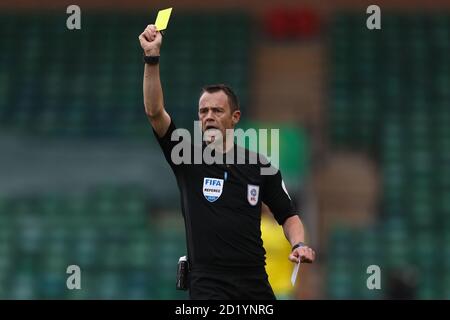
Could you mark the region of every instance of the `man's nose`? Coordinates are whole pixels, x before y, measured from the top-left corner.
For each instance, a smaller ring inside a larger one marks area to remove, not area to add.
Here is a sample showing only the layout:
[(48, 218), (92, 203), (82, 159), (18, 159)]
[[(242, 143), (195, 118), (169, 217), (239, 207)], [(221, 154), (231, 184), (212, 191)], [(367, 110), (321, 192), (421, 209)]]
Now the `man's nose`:
[(206, 115), (205, 120), (206, 121), (210, 120), (214, 120), (214, 114), (212, 110), (209, 110)]

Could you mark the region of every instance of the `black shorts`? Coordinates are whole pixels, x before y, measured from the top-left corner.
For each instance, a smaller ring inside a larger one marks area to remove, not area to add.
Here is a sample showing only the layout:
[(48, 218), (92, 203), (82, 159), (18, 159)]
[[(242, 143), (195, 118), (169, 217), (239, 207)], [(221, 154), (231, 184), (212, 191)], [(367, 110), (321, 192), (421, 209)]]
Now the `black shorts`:
[(231, 273), (205, 272), (191, 271), (189, 277), (189, 295), (191, 300), (275, 300), (276, 298), (268, 281), (268, 277), (266, 273), (256, 273), (250, 274), (239, 272)]

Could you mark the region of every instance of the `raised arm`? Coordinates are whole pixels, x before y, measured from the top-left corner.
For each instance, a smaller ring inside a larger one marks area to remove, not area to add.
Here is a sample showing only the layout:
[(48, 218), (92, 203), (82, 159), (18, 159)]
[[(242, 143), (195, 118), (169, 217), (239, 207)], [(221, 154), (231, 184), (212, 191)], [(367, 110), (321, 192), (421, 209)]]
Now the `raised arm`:
[[(170, 124), (171, 119), (164, 107), (163, 93), (160, 79), (159, 68), (159, 63), (153, 65), (145, 64), (143, 82), (143, 95), (145, 110), (147, 116), (152, 126), (160, 138), (165, 135)], [(155, 25), (148, 25), (144, 32), (139, 35), (139, 40), (142, 48), (146, 56), (160, 56), (160, 51), (162, 40), (162, 36), (160, 32), (156, 30)]]

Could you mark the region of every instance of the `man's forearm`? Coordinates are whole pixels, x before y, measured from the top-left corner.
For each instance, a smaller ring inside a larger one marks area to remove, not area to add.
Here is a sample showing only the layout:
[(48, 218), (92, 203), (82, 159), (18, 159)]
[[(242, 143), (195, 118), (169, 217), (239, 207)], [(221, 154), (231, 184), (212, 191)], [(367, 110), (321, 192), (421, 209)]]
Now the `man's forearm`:
[(164, 108), (163, 95), (159, 72), (159, 64), (155, 65), (151, 65), (145, 64), (143, 84), (143, 88), (144, 104), (146, 113), (150, 118), (157, 116), (162, 112)]
[(286, 237), (292, 246), (300, 242), (304, 242), (304, 228), (302, 223), (300, 219), (297, 215), (289, 217), (284, 223), (283, 226), (283, 230)]
[[(292, 247), (293, 247), (300, 242), (304, 243), (304, 228), (300, 219), (297, 215), (289, 218), (284, 222), (283, 227), (284, 232), (286, 237), (289, 241)], [(315, 251), (305, 244), (304, 246), (300, 246), (293, 249), (289, 256), (289, 260), (296, 263), (302, 262), (307, 263), (312, 263), (315, 259)]]
[[(143, 85), (143, 97), (146, 114), (154, 130), (159, 137), (163, 137), (169, 127), (171, 120), (169, 115), (164, 108), (163, 93), (160, 78), (159, 64), (153, 64), (154, 60), (154, 58), (146, 61), (152, 63), (150, 64), (146, 63), (144, 68)], [(156, 57), (160, 57), (160, 49), (162, 41), (162, 36), (160, 32), (158, 32), (155, 25), (148, 25), (146, 29), (138, 37), (145, 56)]]

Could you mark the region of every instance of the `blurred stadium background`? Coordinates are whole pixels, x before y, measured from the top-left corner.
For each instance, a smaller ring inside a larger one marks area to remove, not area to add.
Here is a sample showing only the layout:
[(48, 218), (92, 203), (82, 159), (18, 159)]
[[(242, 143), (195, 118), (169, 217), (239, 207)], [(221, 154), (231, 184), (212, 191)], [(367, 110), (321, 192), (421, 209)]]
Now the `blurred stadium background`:
[[(290, 192), (294, 196), (307, 228), (307, 240), (318, 252), (317, 264), (301, 266), (300, 281), (294, 291), (288, 286), (292, 265), (270, 265), (270, 277), (281, 299), (389, 299), (393, 298), (450, 299), (450, 24), (449, 1), (380, 1), (382, 30), (369, 31), (366, 27), (368, 1), (335, 0), (327, 2), (303, 1), (232, 1), (209, 3), (198, 0), (178, 1), (79, 1), (25, 1), (0, 3), (0, 299), (186, 299), (186, 293), (174, 290), (177, 257), (185, 254), (185, 235), (175, 180), (155, 141), (144, 112), (142, 98), (143, 57), (137, 37), (147, 24), (153, 22), (159, 9), (175, 7), (163, 44), (161, 70), (166, 105), (179, 125), (192, 129), (200, 86), (221, 81), (235, 87), (243, 108), (243, 127), (280, 128), (280, 165)], [(268, 220), (263, 221), (265, 244), (272, 264), (277, 256), (285, 259), (286, 246)], [(66, 7), (72, 3), (81, 6), (81, 30), (66, 29)], [(80, 265), (82, 290), (66, 289), (66, 267), (73, 264)], [(366, 289), (367, 267), (374, 264), (381, 266), (381, 290)]]

